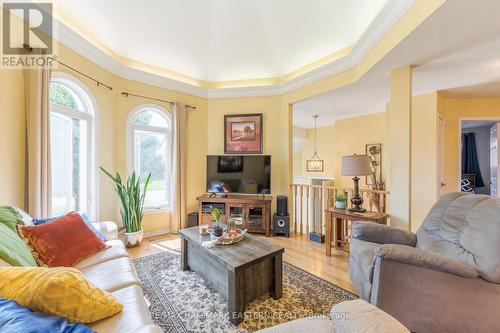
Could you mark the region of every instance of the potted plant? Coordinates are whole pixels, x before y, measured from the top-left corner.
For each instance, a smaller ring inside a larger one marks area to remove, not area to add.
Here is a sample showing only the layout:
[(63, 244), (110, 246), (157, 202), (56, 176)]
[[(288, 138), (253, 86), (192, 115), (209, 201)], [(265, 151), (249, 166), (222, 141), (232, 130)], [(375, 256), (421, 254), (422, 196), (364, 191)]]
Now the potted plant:
[(335, 196), (335, 208), (340, 209), (345, 209), (347, 205), (347, 196), (345, 192), (341, 193), (337, 193)]
[(115, 176), (114, 176), (101, 167), (101, 170), (114, 181), (114, 188), (117, 193), (120, 200), (120, 212), (123, 225), (125, 228), (125, 245), (130, 248), (139, 245), (143, 238), (142, 220), (143, 216), (143, 209), (145, 196), (150, 180), (151, 174), (149, 174), (145, 181), (143, 188), (141, 192), (140, 177), (136, 176), (135, 171), (128, 177), (124, 185), (120, 175), (117, 171)]
[(221, 225), (220, 226), (220, 221), (221, 213), (220, 209), (216, 208), (212, 209), (212, 215), (216, 222), (216, 226), (212, 229), (212, 232), (213, 236), (217, 237), (221, 237), (223, 233), (223, 229)]

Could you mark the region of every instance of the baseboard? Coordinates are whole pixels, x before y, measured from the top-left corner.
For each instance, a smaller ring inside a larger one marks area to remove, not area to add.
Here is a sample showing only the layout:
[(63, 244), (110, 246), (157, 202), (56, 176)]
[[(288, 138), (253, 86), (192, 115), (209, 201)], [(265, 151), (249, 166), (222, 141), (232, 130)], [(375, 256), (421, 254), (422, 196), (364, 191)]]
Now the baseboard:
[(157, 236), (165, 234), (171, 233), (171, 230), (169, 229), (160, 229), (160, 230), (148, 232), (144, 233), (144, 237), (150, 237)]

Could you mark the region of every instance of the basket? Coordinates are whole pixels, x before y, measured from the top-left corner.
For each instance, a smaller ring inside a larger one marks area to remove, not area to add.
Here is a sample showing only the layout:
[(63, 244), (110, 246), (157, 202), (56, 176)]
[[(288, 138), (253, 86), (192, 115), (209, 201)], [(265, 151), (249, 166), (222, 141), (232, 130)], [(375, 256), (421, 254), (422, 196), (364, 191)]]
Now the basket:
[(233, 238), (228, 236), (226, 232), (220, 237), (212, 236), (214, 235), (210, 234), (211, 239), (217, 241), (216, 244), (219, 245), (229, 245), (237, 243), (244, 239), (244, 237), (247, 231), (247, 229), (243, 230), (236, 228), (237, 232), (238, 232), (238, 236)]

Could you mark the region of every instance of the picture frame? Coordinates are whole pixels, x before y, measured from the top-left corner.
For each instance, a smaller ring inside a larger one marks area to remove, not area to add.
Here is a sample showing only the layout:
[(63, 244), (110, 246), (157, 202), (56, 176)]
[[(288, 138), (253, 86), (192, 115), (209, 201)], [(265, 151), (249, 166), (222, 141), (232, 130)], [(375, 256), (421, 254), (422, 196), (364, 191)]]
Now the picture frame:
[[(371, 166), (377, 180), (381, 178), (382, 172), (382, 143), (376, 143), (374, 144), (365, 144), (365, 154), (369, 156)], [(374, 185), (371, 176), (365, 176), (366, 185), (370, 186)]]
[(224, 115), (224, 150), (225, 154), (262, 154), (263, 150), (263, 117), (262, 113), (256, 113), (252, 114), (246, 114)]

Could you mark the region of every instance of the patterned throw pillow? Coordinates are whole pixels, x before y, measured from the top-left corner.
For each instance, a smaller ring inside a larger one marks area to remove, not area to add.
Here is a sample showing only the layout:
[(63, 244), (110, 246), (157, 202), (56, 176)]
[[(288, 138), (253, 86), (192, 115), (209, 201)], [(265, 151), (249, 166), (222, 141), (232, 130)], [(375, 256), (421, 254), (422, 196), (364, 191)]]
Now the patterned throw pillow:
[[(102, 241), (106, 241), (106, 239), (103, 233), (102, 233), (96, 229), (95, 229), (87, 215), (84, 213), (78, 212), (81, 216), (84, 221), (87, 225)], [(61, 215), (59, 216), (52, 217), (37, 219), (33, 219), (33, 223), (36, 225), (42, 224), (44, 223), (53, 221), (64, 216), (65, 215)]]
[(51, 267), (71, 267), (90, 256), (108, 247), (99, 239), (85, 223), (80, 215), (74, 211), (64, 216), (53, 221), (34, 226), (17, 226), (20, 235), (28, 245), (34, 257), (40, 266)]
[(30, 268), (18, 267), (0, 268), (0, 281), (9, 281), (9, 283), (0, 283), (0, 297), (14, 301), (32, 310), (54, 316), (61, 316), (78, 323), (91, 323), (114, 315), (122, 311), (123, 307), (111, 294), (96, 287), (86, 279), (82, 273), (76, 269), (61, 267), (56, 268), (34, 267)]

